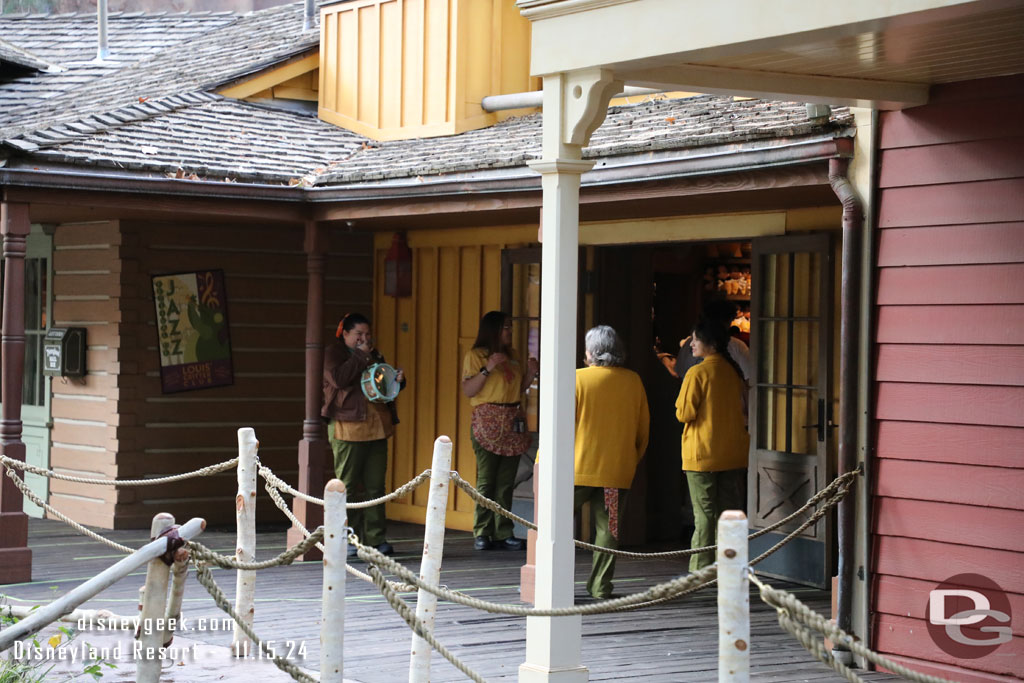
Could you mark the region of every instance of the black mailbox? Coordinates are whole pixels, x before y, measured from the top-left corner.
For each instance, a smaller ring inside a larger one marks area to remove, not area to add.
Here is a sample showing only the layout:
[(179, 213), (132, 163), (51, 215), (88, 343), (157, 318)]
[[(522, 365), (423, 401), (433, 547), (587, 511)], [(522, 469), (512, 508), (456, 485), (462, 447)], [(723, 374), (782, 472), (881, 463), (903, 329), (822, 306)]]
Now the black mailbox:
[(86, 373), (86, 329), (82, 327), (71, 327), (69, 328), (52, 328), (47, 331), (43, 341), (43, 374), (48, 375), (71, 377), (83, 377)]

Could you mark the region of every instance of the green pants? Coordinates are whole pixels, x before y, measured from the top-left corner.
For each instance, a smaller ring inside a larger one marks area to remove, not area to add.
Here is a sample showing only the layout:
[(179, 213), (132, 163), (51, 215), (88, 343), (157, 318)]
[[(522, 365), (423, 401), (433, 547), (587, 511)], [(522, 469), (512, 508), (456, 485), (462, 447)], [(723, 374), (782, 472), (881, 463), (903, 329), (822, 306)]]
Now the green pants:
[[(723, 511), (728, 509), (747, 510), (743, 494), (747, 471), (746, 468), (713, 472), (703, 472), (685, 471), (693, 509), (694, 531), (691, 542), (691, 548), (703, 547), (716, 544), (717, 521)], [(716, 552), (711, 550), (690, 556), (689, 570), (695, 571), (714, 563)]]
[[(471, 436), (472, 446), (476, 456), (477, 469), (476, 478), (476, 487), (481, 494), (501, 505), (505, 510), (511, 510), (514, 485), (520, 457), (499, 455), (486, 450)], [(478, 504), (475, 508), (473, 532), (475, 537), (488, 537), (493, 541), (502, 541), (513, 536), (514, 523), (509, 519)]]
[[(609, 512), (605, 506), (604, 487), (575, 486), (574, 491), (574, 509), (578, 512), (585, 503), (590, 502), (594, 519), (595, 533), (594, 545), (612, 549), (618, 549), (618, 541), (611, 533), (609, 527)], [(612, 595), (612, 581), (614, 574), (616, 559), (614, 555), (594, 551), (591, 571), (586, 586), (588, 592), (593, 598), (606, 599)], [(621, 510), (625, 495), (625, 490), (619, 490), (619, 506)]]
[[(334, 422), (332, 421), (328, 429), (329, 440), (334, 456), (335, 475), (345, 483), (348, 502), (357, 502), (374, 499), (384, 495), (388, 448), (386, 439), (361, 442), (340, 441), (334, 437)], [(362, 543), (371, 546), (381, 545), (386, 540), (384, 504), (380, 504), (369, 508), (348, 510), (348, 522)]]

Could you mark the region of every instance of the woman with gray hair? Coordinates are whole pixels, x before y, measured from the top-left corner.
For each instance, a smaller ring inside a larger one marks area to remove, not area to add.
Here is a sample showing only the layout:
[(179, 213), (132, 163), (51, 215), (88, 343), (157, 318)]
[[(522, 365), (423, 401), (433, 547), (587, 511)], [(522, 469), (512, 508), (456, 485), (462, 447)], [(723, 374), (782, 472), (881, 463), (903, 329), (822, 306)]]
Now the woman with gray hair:
[[(618, 548), (618, 515), (625, 492), (631, 485), (636, 468), (647, 447), (650, 417), (645, 389), (638, 374), (621, 366), (625, 361), (625, 350), (614, 328), (601, 325), (588, 330), (585, 339), (587, 367), (576, 371), (576, 417), (574, 506), (578, 511), (585, 502), (590, 502), (595, 520), (595, 545), (613, 549)], [(599, 599), (611, 598), (615, 558), (608, 553), (595, 552), (587, 589), (590, 596)]]

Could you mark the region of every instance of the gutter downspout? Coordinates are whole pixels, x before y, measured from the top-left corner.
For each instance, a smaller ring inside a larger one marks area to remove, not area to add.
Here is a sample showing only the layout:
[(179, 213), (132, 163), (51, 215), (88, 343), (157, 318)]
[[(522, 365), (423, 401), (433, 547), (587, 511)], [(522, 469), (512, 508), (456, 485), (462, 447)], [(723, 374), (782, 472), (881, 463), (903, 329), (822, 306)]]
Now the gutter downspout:
[(305, 0), (304, 7), (304, 15), (303, 30), (304, 32), (313, 30), (316, 26), (315, 0)]
[[(829, 182), (843, 206), (842, 221), (840, 367), (840, 386), (838, 475), (857, 469), (857, 438), (858, 426), (857, 411), (858, 377), (857, 373), (859, 336), (862, 225), (864, 214), (863, 207), (847, 175), (850, 159), (834, 158), (829, 160)], [(855, 495), (848, 495), (838, 505), (838, 543), (839, 549), (838, 572), (837, 625), (846, 632), (852, 632), (852, 597), (855, 566)], [(844, 648), (834, 646), (834, 652), (841, 652), (840, 659), (846, 663), (852, 662), (852, 654)]]
[(97, 0), (98, 45), (96, 59), (95, 61), (100, 62), (104, 61), (109, 56), (108, 41), (108, 4), (107, 0)]

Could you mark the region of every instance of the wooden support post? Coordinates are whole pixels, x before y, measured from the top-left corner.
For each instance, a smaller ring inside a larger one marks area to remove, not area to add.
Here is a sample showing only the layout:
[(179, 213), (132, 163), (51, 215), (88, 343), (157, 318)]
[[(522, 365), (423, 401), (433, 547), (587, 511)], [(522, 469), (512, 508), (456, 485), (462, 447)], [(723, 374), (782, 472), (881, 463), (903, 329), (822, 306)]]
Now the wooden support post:
[[(30, 231), (29, 204), (5, 202), (0, 203), (0, 230), (3, 240), (4, 277), (2, 313), (2, 372), (0, 376), (0, 394), (2, 402), (2, 413), (0, 417), (0, 448), (5, 456), (24, 462), (26, 449), (22, 439), (22, 424), (21, 415), (25, 345), (25, 322), (24, 318), (26, 238)], [(28, 518), (23, 509), (23, 495), (0, 467), (0, 579), (0, 583), (17, 583), (31, 581), (31, 550), (27, 547), (28, 529)]]
[(162, 643), (165, 648), (173, 642), (174, 631), (181, 626), (181, 612), (187, 575), (190, 553), (187, 548), (183, 547), (175, 551), (173, 563), (170, 570), (170, 576), (171, 586), (165, 616)]
[[(304, 248), (307, 255), (307, 309), (305, 339), (305, 412), (303, 424), (303, 437), (298, 446), (298, 490), (313, 496), (324, 490), (326, 469), (332, 460), (321, 417), (324, 338), (324, 278), (328, 237), (322, 224), (310, 220), (306, 222)], [(307, 529), (312, 530), (322, 524), (324, 511), (321, 507), (294, 497), (292, 511)], [(305, 539), (301, 530), (293, 525), (288, 531), (287, 542), (290, 547)], [(307, 551), (299, 560), (317, 560), (322, 558), (320, 551), (314, 547)]]
[(717, 540), (719, 646), (719, 683), (747, 683), (749, 678), (750, 639), (748, 557), (748, 525), (746, 516), (742, 511), (728, 510), (723, 512), (718, 522)]
[[(240, 428), (237, 433), (239, 462), (237, 468), (238, 490), (236, 496), (236, 548), (235, 559), (240, 562), (255, 562), (256, 536), (256, 500), (257, 466), (256, 461), (259, 443), (252, 428)], [(244, 622), (251, 627), (254, 620), (254, 607), (256, 571), (236, 570), (236, 587), (235, 610)], [(252, 641), (244, 632), (238, 623), (235, 623), (232, 645), (232, 653), (236, 656), (248, 656), (253, 645)]]
[[(428, 498), (423, 547), (419, 578), (432, 585), (439, 585), (444, 544), (445, 522), (450, 482), (450, 473), (452, 454), (452, 442), (446, 435), (435, 439), (431, 472), (431, 481)], [(414, 633), (412, 636), (409, 683), (430, 683), (431, 645)], [(437, 596), (420, 588), (417, 598), (416, 614), (427, 630), (432, 632), (436, 612)]]
[(321, 642), (320, 683), (344, 683), (344, 619), (347, 551), (347, 531), (346, 490), (343, 482), (333, 478), (324, 489), (324, 541)]
[[(162, 666), (159, 650), (163, 643), (163, 629), (158, 627), (166, 612), (170, 571), (170, 567), (159, 557), (148, 561), (143, 602), (137, 639), (140, 643), (140, 655), (137, 661), (137, 683), (158, 683)], [(155, 540), (168, 529), (174, 525), (174, 517), (168, 513), (158, 513), (153, 519), (151, 530), (151, 539)]]
[[(163, 555), (167, 548), (166, 539), (158, 539), (151, 542), (51, 603), (34, 611), (31, 615), (0, 632), (0, 653), (10, 647), (14, 642), (30, 635), (75, 609), (85, 602), (150, 561)], [(184, 539), (189, 540), (200, 534), (205, 527), (205, 521), (200, 518), (193, 518), (178, 530), (179, 536)]]

